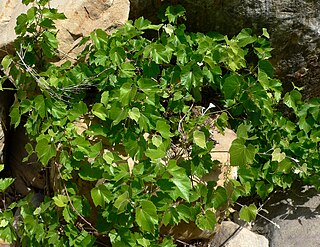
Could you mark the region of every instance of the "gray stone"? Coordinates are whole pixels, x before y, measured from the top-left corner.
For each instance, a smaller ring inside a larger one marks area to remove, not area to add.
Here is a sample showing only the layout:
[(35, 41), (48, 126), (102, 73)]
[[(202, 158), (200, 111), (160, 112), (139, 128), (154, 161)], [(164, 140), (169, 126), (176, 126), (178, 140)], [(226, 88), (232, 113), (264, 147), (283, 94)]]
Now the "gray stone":
[[(273, 222), (268, 221), (258, 216), (253, 229), (257, 232), (266, 236), (270, 242), (270, 247), (298, 247), (302, 246), (313, 247), (319, 246), (320, 240), (320, 194), (313, 187), (307, 186), (303, 186), (299, 184), (295, 184), (292, 188), (286, 192), (277, 192), (271, 195), (270, 199), (263, 208), (270, 212), (267, 214), (262, 212), (264, 211), (259, 212)], [(279, 229), (276, 225), (280, 227)]]
[(197, 0), (193, 1), (187, 0), (168, 0), (164, 1), (154, 0), (147, 1), (141, 0), (131, 0), (131, 7), (130, 18), (134, 19), (142, 15), (150, 19), (156, 20), (156, 14), (158, 10), (163, 3), (180, 3), (187, 9), (187, 28), (192, 31), (203, 31), (201, 32), (216, 31), (233, 36), (243, 28), (251, 28), (257, 33), (261, 33), (261, 28), (267, 28), (271, 36), (272, 45), (274, 48), (272, 62), (276, 69), (276, 74), (285, 84), (286, 91), (291, 88), (291, 81), (296, 83), (299, 86), (305, 85), (304, 96), (308, 98), (316, 96), (320, 96), (320, 85), (319, 80), (320, 76), (319, 63), (318, 59), (320, 51), (320, 1), (310, 0), (230, 0), (226, 1), (220, 0)]
[(219, 246), (228, 247), (269, 247), (268, 240), (263, 236), (255, 233), (249, 230), (242, 226), (230, 221), (224, 221), (216, 228), (216, 233), (213, 239), (208, 246), (213, 247), (221, 247)]

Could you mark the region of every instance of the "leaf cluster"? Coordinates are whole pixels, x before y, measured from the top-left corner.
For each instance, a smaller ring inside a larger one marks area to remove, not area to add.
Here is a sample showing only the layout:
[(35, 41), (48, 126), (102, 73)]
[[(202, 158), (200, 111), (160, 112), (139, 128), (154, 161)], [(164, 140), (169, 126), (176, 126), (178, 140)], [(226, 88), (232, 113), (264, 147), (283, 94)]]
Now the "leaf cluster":
[[(17, 238), (11, 225), (13, 221), (12, 210), (19, 206), (21, 213), (21, 224), (18, 231), (23, 246), (92, 246), (109, 240), (113, 246), (174, 246), (176, 240), (171, 236), (164, 234), (163, 228), (174, 228), (183, 222), (195, 222), (198, 228), (205, 230), (213, 230), (217, 222), (228, 214), (228, 210), (239, 197), (257, 194), (264, 199), (277, 186), (284, 188), (289, 187), (295, 179), (305, 179), (319, 187), (319, 99), (314, 99), (304, 103), (298, 90), (289, 91), (283, 98), (281, 82), (273, 78), (273, 68), (268, 61), (272, 49), (268, 40), (269, 36), (265, 28), (260, 36), (254, 35), (250, 29), (243, 29), (237, 36), (230, 38), (214, 32), (208, 33), (187, 33), (185, 25), (177, 25), (178, 18), (184, 17), (184, 9), (180, 6), (171, 6), (166, 10), (162, 24), (155, 25), (142, 17), (134, 21), (130, 21), (110, 35), (100, 29), (94, 31), (79, 43), (83, 50), (73, 62), (66, 61), (60, 65), (53, 62), (58, 53), (54, 20), (66, 18), (54, 9), (45, 8), (47, 1), (36, 1), (37, 5), (18, 17), (16, 30), (17, 36), (17, 55), (6, 55), (1, 64), (5, 75), (2, 80), (11, 79), (16, 88), (16, 99), (10, 113), (11, 123), (16, 128), (26, 119), (24, 126), (29, 136), (37, 144), (25, 146), (30, 155), (36, 153), (40, 163), (56, 172), (56, 183), (61, 186), (50, 193), (36, 210), (28, 202), (29, 196), (1, 213), (0, 236), (11, 242)], [(238, 180), (227, 180), (223, 187), (217, 187), (215, 181), (201, 182), (201, 178), (210, 173), (217, 165), (210, 155), (215, 143), (210, 134), (212, 126), (211, 122), (222, 132), (228, 125), (237, 131), (237, 137), (230, 149), (231, 166), (239, 166)], [(255, 218), (258, 209), (253, 205), (243, 207), (239, 214), (242, 218), (249, 221)], [(282, 103), (294, 111), (295, 119), (291, 120), (275, 109)], [(147, 30), (155, 34), (152, 39), (146, 37)]]

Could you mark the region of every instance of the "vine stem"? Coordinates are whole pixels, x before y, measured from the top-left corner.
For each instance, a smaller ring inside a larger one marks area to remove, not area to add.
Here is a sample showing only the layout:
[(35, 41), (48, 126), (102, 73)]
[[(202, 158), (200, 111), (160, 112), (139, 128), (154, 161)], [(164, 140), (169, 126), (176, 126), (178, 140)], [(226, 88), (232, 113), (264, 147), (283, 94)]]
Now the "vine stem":
[[(63, 186), (66, 193), (66, 195), (74, 212), (88, 225), (95, 231), (98, 232), (98, 230), (88, 221), (82, 216), (74, 206), (68, 192), (66, 187), (65, 182), (63, 182)], [(57, 169), (59, 173), (60, 177), (62, 177), (62, 175), (60, 171), (59, 165), (56, 161), (55, 164), (57, 167)]]
[[(285, 158), (287, 158), (291, 160), (298, 166), (301, 171), (302, 172), (303, 172), (303, 168), (301, 167), (300, 162), (299, 160), (294, 158), (290, 156), (287, 156), (287, 154)], [(274, 149), (271, 149), (266, 152), (262, 152), (264, 153), (258, 152), (257, 154), (261, 156), (261, 155), (264, 156), (271, 156), (273, 155), (267, 152), (269, 152), (273, 150)]]
[[(279, 229), (280, 229), (280, 226), (276, 223), (264, 216), (258, 212), (257, 211), (257, 215), (266, 220), (275, 226)], [(237, 202), (234, 203), (242, 207), (245, 206)], [(262, 208), (260, 207), (258, 210), (259, 210)]]

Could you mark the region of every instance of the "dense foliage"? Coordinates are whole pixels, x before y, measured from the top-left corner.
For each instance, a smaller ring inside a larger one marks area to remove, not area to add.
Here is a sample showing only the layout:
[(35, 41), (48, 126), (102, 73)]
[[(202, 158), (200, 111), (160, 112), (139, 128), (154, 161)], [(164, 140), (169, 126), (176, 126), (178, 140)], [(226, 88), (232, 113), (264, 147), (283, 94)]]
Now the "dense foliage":
[[(214, 229), (217, 222), (228, 215), (228, 211), (239, 197), (257, 194), (264, 200), (277, 186), (288, 189), (294, 180), (301, 179), (320, 187), (319, 178), (320, 102), (317, 98), (304, 103), (297, 87), (283, 96), (281, 82), (273, 78), (273, 68), (268, 61), (271, 51), (268, 32), (264, 29), (261, 36), (253, 35), (250, 29), (245, 29), (232, 39), (217, 33), (188, 33), (184, 24), (179, 24), (184, 17), (185, 10), (180, 6), (169, 7), (164, 11), (162, 24), (154, 25), (143, 18), (128, 22), (109, 36), (102, 30), (96, 30), (78, 44), (83, 49), (76, 59), (56, 63), (59, 53), (54, 21), (66, 18), (63, 14), (46, 7), (48, 0), (22, 0), (26, 4), (34, 1), (37, 5), (18, 17), (16, 29), (16, 54), (6, 56), (2, 61), (2, 69), (6, 75), (1, 80), (10, 79), (16, 87), (15, 100), (10, 113), (11, 123), (15, 128), (22, 123), (35, 145), (27, 144), (26, 148), (29, 154), (36, 153), (41, 163), (51, 171), (55, 184), (40, 206), (35, 209), (30, 203), (31, 195), (11, 205), (0, 213), (0, 236), (10, 242), (19, 238), (23, 246), (92, 246), (110, 241), (113, 246), (175, 246), (174, 237), (164, 234), (163, 227), (172, 227), (182, 222), (195, 222), (200, 229)], [(210, 153), (215, 144), (210, 135), (211, 124), (206, 121), (211, 115), (217, 115), (214, 124), (222, 131), (229, 125), (237, 132), (237, 138), (230, 149), (231, 165), (239, 167), (237, 180), (228, 179), (223, 187), (217, 187), (215, 182), (195, 182), (195, 178), (200, 178), (209, 173), (218, 163), (211, 159)], [(255, 218), (257, 211), (255, 204), (241, 208), (240, 217), (249, 221)], [(13, 229), (14, 211), (19, 206), (21, 215), (17, 228)], [(290, 110), (290, 119), (277, 110), (281, 104)], [(13, 180), (1, 180), (2, 192)]]

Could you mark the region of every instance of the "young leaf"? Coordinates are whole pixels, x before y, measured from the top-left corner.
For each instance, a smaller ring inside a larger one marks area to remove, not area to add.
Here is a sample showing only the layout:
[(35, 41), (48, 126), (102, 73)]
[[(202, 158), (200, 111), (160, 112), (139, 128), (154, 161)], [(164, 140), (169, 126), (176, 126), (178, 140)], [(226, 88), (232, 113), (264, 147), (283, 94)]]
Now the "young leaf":
[(196, 221), (196, 225), (201, 229), (203, 230), (207, 230), (211, 231), (214, 230), (216, 223), (217, 223), (215, 213), (210, 210), (206, 210), (205, 214), (201, 213), (197, 215)]
[(230, 162), (232, 166), (240, 166), (247, 165), (252, 163), (254, 159), (256, 151), (254, 146), (250, 144), (246, 146), (245, 144), (245, 140), (241, 138), (236, 138), (232, 143), (230, 150), (229, 149), (230, 155)]
[(129, 192), (127, 191), (122, 194), (115, 200), (114, 205), (118, 210), (118, 214), (120, 214), (126, 211), (128, 203), (129, 203)]
[(155, 227), (158, 223), (158, 219), (157, 210), (155, 206), (151, 201), (147, 200), (142, 200), (140, 203), (140, 207), (136, 209), (136, 221), (142, 231), (149, 232), (153, 234), (155, 231)]
[(250, 206), (243, 206), (240, 211), (240, 219), (244, 220), (245, 221), (250, 222), (254, 220), (255, 220), (257, 213), (257, 207), (253, 204), (248, 205)]
[(160, 133), (163, 138), (167, 139), (173, 136), (173, 135), (170, 131), (170, 125), (164, 120), (158, 120), (156, 126), (157, 131)]
[(289, 173), (294, 166), (294, 165), (290, 159), (286, 158), (285, 158), (280, 162), (278, 164), (278, 168), (277, 166), (276, 172), (287, 173)]
[(10, 55), (6, 55), (2, 60), (1, 64), (3, 68), (4, 71), (6, 71), (9, 67), (12, 61), (12, 59)]
[(112, 193), (107, 187), (105, 184), (102, 184), (96, 187), (91, 190), (91, 196), (93, 201), (95, 205), (95, 206), (99, 206), (104, 207), (105, 205), (105, 203), (109, 203), (112, 197)]
[(1, 177), (0, 182), (0, 192), (4, 192), (15, 180), (16, 179), (10, 178), (6, 178), (2, 179)]
[(286, 157), (286, 154), (280, 151), (282, 150), (279, 148), (277, 148), (273, 151), (272, 156), (272, 161), (276, 161), (279, 162), (283, 161)]
[(138, 108), (134, 107), (133, 108), (129, 110), (128, 114), (130, 118), (134, 120), (134, 121), (138, 123), (140, 116), (140, 112)]
[(207, 148), (206, 144), (206, 140), (205, 135), (202, 131), (197, 130), (193, 132), (193, 142), (201, 148), (205, 149)]
[(68, 197), (63, 195), (59, 195), (55, 196), (51, 199), (53, 199), (55, 204), (57, 205), (55, 206), (62, 207), (66, 207), (68, 203)]
[(54, 157), (56, 156), (56, 149), (54, 144), (53, 143), (49, 143), (47, 139), (43, 138), (39, 140), (37, 140), (37, 143), (35, 149), (36, 152), (38, 157), (43, 165), (48, 165), (49, 160)]
[(233, 75), (228, 76), (224, 81), (222, 88), (223, 94), (224, 94), (226, 99), (230, 99), (234, 98), (237, 93), (238, 95), (238, 93), (240, 89), (241, 82), (241, 78), (239, 78), (239, 76), (233, 74)]
[(107, 111), (105, 107), (106, 106), (102, 106), (104, 105), (100, 103), (95, 103), (92, 108), (92, 114), (93, 114), (99, 118), (103, 120), (106, 120), (107, 116)]
[(36, 109), (38, 114), (39, 114), (41, 118), (44, 118), (46, 114), (46, 106), (44, 98), (42, 95), (39, 95), (34, 98), (35, 109)]

